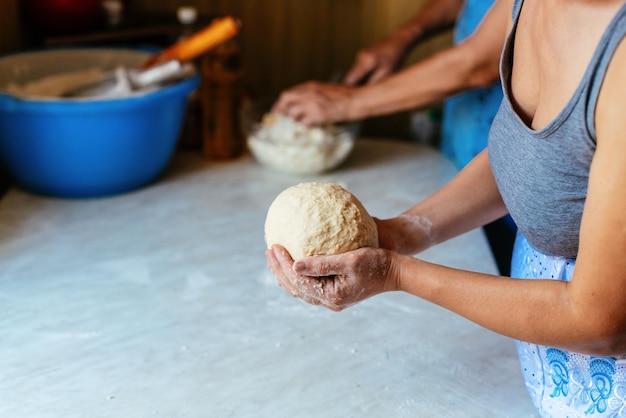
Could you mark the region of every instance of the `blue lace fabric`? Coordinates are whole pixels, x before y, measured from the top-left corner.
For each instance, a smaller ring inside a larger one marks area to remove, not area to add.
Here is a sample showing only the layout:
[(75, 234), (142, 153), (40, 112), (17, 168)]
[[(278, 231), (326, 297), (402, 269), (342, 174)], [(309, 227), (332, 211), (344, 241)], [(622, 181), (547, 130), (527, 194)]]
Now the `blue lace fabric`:
[[(521, 367), (526, 386), (535, 405), (543, 417), (562, 418), (587, 417), (626, 417), (626, 357), (602, 357), (585, 355), (554, 348), (517, 341), (516, 343)], [(531, 247), (522, 234), (518, 232), (512, 258), (511, 277), (527, 279), (539, 279), (550, 278), (556, 280), (570, 281), (575, 267), (575, 259), (545, 255)]]

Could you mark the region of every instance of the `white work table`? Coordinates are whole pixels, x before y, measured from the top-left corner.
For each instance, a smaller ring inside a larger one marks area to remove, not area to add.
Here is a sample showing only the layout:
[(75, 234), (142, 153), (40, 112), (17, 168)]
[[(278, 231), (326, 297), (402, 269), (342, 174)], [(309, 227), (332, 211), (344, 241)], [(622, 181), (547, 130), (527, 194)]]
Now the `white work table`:
[[(200, 417), (340, 418), (451, 417), (537, 417), (524, 387), (513, 341), (486, 330), (450, 312), (415, 297), (399, 293), (379, 295), (338, 314), (302, 303), (277, 286), (266, 266), (263, 226), (267, 209), (278, 193), (296, 183), (315, 180), (338, 182), (355, 194), (374, 217), (393, 217), (448, 181), (456, 173), (453, 165), (432, 149), (402, 142), (360, 139), (348, 161), (333, 173), (311, 177), (280, 174), (261, 167), (248, 155), (227, 163), (208, 162), (194, 153), (178, 153), (163, 176), (147, 188), (114, 197), (80, 200), (45, 198), (11, 188), (0, 202), (0, 417)], [(420, 254), (421, 258), (459, 268), (495, 273), (496, 267), (481, 230), (476, 230)]]

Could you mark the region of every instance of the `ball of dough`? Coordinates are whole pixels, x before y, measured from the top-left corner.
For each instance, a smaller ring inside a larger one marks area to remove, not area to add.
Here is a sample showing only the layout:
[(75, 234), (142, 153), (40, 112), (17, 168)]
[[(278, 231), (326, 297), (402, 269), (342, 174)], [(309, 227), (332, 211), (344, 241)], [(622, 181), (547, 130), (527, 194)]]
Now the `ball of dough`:
[(309, 182), (290, 187), (279, 194), (269, 208), (265, 224), (265, 237), (268, 248), (274, 244), (279, 244), (287, 249), (294, 261), (312, 255), (328, 255), (341, 253), (363, 247), (378, 247), (378, 238), (377, 227), (374, 221), (357, 198), (339, 185), (333, 183)]

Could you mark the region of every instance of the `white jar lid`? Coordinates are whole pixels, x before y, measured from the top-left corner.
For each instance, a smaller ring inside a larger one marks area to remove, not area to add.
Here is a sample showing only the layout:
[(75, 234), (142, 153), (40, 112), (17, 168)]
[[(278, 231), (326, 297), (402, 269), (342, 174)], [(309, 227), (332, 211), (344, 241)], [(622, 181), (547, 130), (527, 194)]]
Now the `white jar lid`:
[(196, 7), (190, 6), (181, 6), (176, 10), (178, 21), (182, 24), (191, 24), (196, 22), (198, 16), (198, 12)]

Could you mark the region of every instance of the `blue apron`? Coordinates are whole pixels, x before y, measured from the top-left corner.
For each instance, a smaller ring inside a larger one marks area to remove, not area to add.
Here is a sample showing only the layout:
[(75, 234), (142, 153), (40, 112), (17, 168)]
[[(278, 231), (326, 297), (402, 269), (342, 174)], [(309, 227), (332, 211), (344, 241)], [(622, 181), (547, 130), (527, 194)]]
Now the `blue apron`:
[[(535, 405), (543, 417), (561, 418), (588, 417), (626, 417), (626, 358), (602, 357), (584, 355), (554, 348), (516, 341), (522, 371), (527, 388)], [(527, 279), (548, 278), (556, 280), (571, 281), (576, 260), (562, 257), (548, 256), (532, 248), (525, 238), (518, 232), (513, 252), (511, 271), (511, 277)], [(551, 321), (559, 318), (545, 318)]]

